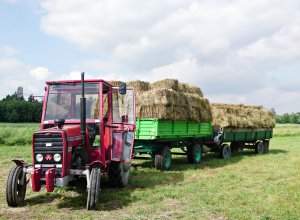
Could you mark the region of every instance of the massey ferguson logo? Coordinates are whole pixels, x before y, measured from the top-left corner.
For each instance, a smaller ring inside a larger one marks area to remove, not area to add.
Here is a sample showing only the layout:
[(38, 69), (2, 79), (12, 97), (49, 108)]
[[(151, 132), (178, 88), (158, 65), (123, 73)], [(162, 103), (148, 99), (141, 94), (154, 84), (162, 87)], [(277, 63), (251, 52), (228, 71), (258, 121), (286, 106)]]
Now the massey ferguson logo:
[(45, 158), (45, 159), (49, 161), (50, 160), (52, 160), (52, 155), (51, 154), (47, 154)]

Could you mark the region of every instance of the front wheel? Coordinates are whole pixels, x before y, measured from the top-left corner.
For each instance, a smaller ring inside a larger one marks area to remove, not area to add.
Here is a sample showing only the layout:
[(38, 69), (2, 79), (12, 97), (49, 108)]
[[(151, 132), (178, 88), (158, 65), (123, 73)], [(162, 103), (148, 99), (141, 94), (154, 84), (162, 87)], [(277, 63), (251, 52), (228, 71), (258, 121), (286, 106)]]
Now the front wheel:
[(189, 163), (195, 164), (199, 164), (201, 160), (202, 154), (202, 149), (200, 145), (199, 144), (195, 144), (190, 146), (187, 148), (187, 158)]
[(171, 166), (172, 157), (171, 154), (170, 148), (166, 146), (165, 145), (162, 149), (157, 152), (156, 153), (154, 159), (154, 164), (156, 169), (159, 170), (169, 170)]
[(13, 166), (10, 171), (9, 174), (7, 182), (6, 193), (6, 198), (8, 206), (15, 207), (22, 205), (24, 202), (25, 197), (26, 193), (26, 187), (27, 183), (26, 179), (26, 175), (23, 170), (23, 167), (19, 166)]
[(130, 174), (130, 170), (131, 164), (130, 162), (120, 162), (112, 161), (108, 168), (108, 173), (110, 184), (114, 187), (125, 187), (128, 183), (129, 178)]
[(91, 172), (90, 178), (89, 189), (88, 187), (87, 205), (87, 209), (89, 210), (94, 209), (96, 208), (98, 204), (98, 200), (100, 189), (101, 170), (100, 168), (99, 168), (93, 168)]

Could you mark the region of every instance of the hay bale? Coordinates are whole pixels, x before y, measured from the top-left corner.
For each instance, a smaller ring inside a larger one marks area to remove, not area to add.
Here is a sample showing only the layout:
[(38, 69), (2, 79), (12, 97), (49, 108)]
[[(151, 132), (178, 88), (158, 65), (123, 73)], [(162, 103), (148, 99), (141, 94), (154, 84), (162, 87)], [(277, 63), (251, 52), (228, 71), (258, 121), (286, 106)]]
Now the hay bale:
[(192, 85), (190, 85), (186, 83), (180, 83), (179, 81), (178, 86), (178, 92), (182, 92), (187, 93), (200, 95), (198, 96), (203, 97), (203, 94), (200, 88)]
[(173, 89), (174, 91), (178, 91), (178, 80), (176, 79), (165, 79), (163, 80), (157, 81), (151, 84), (150, 86), (151, 90), (164, 89)]
[(191, 94), (182, 92), (177, 92), (171, 89), (158, 89), (154, 90), (150, 90), (136, 96), (137, 116), (139, 118), (158, 118), (172, 120), (192, 121), (201, 122), (210, 122), (212, 119), (210, 107), (208, 100), (195, 94)]
[(129, 87), (133, 87), (137, 93), (144, 92), (150, 90), (150, 84), (149, 82), (136, 80), (137, 81), (131, 81), (127, 82), (127, 86)]
[[(144, 81), (128, 81), (126, 86), (135, 88), (136, 94), (136, 118), (157, 118), (169, 120), (194, 121), (199, 122), (211, 122), (212, 116), (209, 101), (203, 97), (203, 93), (199, 87), (193, 86), (186, 83), (181, 83), (176, 79), (166, 79), (155, 82), (151, 84)], [(119, 86), (120, 81), (109, 81), (114, 86)]]
[(111, 80), (112, 81), (107, 81), (114, 87), (119, 87), (119, 85), (121, 81)]
[(254, 106), (239, 104), (236, 105), (232, 104), (218, 104), (215, 103), (211, 104), (212, 118), (212, 126), (219, 126), (225, 128), (271, 128), (275, 127), (275, 120), (273, 115), (271, 111), (262, 109), (262, 106)]

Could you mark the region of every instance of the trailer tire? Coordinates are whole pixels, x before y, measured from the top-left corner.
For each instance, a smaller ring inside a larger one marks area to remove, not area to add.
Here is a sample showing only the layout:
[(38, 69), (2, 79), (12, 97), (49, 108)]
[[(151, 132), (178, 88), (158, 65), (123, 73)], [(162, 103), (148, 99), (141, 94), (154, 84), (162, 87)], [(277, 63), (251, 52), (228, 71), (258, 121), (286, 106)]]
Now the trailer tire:
[(264, 152), (265, 154), (269, 153), (269, 140), (264, 140), (263, 142), (264, 148)]
[(201, 162), (202, 154), (202, 148), (200, 144), (196, 143), (190, 146), (188, 146), (187, 151), (187, 159), (189, 163), (195, 164), (199, 164)]
[(130, 174), (130, 169), (131, 163), (127, 162), (120, 162), (112, 161), (108, 168), (108, 173), (110, 185), (114, 187), (125, 187), (128, 183), (129, 178)]
[(6, 191), (6, 198), (8, 206), (15, 207), (22, 205), (24, 202), (25, 197), (26, 193), (26, 187), (27, 183), (26, 178), (26, 173), (23, 178), (24, 171), (22, 166), (13, 166), (10, 171), (8, 177)]
[(90, 179), (90, 185), (88, 189), (87, 204), (87, 209), (89, 210), (96, 209), (96, 208), (98, 204), (98, 199), (100, 191), (100, 185), (101, 173), (101, 169), (99, 168), (93, 168), (91, 172)]
[(169, 170), (171, 166), (172, 157), (171, 154), (170, 148), (166, 146), (165, 146), (155, 154), (154, 161), (155, 168), (158, 170)]
[(256, 141), (255, 148), (255, 153), (258, 154), (263, 154), (264, 152), (264, 145), (262, 141), (258, 141), (257, 143)]
[(221, 146), (220, 157), (223, 159), (228, 159), (231, 155), (231, 149), (229, 145), (228, 144), (224, 144)]

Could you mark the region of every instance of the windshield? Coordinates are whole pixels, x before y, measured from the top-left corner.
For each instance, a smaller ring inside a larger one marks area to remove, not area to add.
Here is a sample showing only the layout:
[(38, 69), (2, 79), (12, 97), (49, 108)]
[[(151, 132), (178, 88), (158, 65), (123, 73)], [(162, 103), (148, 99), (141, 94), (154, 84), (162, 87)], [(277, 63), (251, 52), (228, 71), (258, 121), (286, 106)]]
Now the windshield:
[[(46, 110), (45, 120), (66, 119), (80, 119), (80, 106), (81, 88), (81, 84), (58, 84), (54, 85), (50, 85), (47, 103)], [(99, 118), (99, 84), (93, 83), (86, 83), (85, 86), (86, 108), (86, 115), (87, 119), (95, 119)]]

